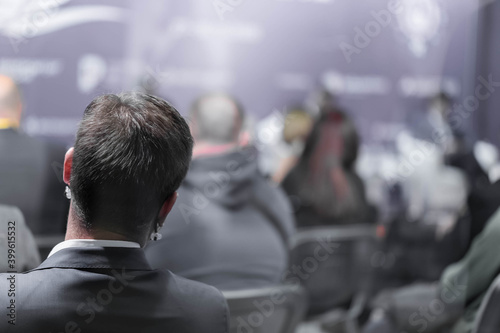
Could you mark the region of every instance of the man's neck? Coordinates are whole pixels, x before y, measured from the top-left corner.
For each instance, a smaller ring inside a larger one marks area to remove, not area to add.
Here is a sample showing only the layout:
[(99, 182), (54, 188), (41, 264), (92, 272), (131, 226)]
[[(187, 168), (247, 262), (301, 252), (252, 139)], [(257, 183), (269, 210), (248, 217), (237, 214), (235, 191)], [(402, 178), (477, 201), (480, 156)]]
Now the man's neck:
[[(80, 221), (74, 216), (74, 212), (71, 207), (68, 219), (67, 229), (65, 237), (65, 240), (80, 239), (103, 240), (110, 240), (127, 241), (141, 243), (136, 240), (131, 239), (121, 234), (113, 232), (106, 230), (98, 229), (88, 230), (82, 227)], [(141, 246), (145, 246), (142, 243)]]

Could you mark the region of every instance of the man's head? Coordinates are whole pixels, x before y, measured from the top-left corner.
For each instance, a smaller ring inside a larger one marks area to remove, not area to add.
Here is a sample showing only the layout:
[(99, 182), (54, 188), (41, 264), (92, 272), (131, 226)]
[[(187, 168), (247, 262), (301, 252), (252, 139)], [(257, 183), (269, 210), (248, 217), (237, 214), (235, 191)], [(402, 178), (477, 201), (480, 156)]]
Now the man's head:
[(176, 197), (176, 191), (186, 174), (191, 158), (193, 142), (188, 125), (175, 108), (163, 100), (151, 95), (139, 93), (125, 93), (117, 95), (111, 94), (98, 97), (87, 106), (77, 134), (74, 150), (68, 152), (65, 160), (64, 177), (66, 182), (70, 184), (72, 195), (72, 213), (79, 226), (90, 232), (106, 231), (123, 236), (128, 239), (144, 244), (156, 225), (161, 224), (172, 207)]
[(218, 93), (205, 95), (196, 100), (191, 110), (192, 130), (193, 135), (197, 144), (219, 145), (230, 144), (234, 144), (238, 143), (244, 119), (244, 114), (242, 109), (236, 100), (227, 95)]
[(20, 122), (22, 107), (21, 98), (19, 90), (17, 86), (13, 80), (9, 77), (0, 74), (0, 127), (18, 127)]

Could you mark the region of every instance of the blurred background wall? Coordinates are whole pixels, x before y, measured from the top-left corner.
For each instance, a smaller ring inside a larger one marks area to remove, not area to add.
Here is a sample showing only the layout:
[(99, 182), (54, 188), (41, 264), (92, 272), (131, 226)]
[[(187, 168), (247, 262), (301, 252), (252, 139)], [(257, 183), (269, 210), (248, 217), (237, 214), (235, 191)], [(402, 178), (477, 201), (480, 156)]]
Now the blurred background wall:
[[(500, 49), (499, 34), (491, 34), (484, 26), (500, 28), (500, 5), (493, 1), (447, 0), (357, 0), (128, 0), (1, 0), (0, 6), (8, 9), (0, 12), (0, 72), (13, 76), (22, 85), (25, 101), (24, 130), (31, 135), (59, 138), (70, 144), (84, 108), (95, 95), (140, 87), (168, 99), (185, 115), (194, 97), (206, 91), (223, 90), (234, 94), (256, 120), (289, 106), (307, 101), (312, 92), (324, 87), (336, 96), (339, 103), (352, 114), (366, 142), (379, 142), (392, 139), (410, 114), (425, 111), (427, 99), (443, 89), (459, 103), (474, 92), (478, 75), (500, 81), (498, 61)], [(498, 144), (495, 125), (499, 115), (493, 111), (500, 94), (484, 101), (463, 126), (472, 138), (476, 132)], [(477, 132), (477, 125), (485, 130)]]

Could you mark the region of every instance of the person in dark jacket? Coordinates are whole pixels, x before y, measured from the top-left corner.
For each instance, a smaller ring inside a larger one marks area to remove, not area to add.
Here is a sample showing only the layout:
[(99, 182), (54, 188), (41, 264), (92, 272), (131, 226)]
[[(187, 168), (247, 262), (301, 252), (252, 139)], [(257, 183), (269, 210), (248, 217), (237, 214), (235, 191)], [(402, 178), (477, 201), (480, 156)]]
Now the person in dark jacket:
[(230, 97), (219, 94), (212, 94), (202, 97), (195, 103), (192, 112), (191, 130), (195, 139), (194, 157), (187, 175), (179, 190), (179, 199), (162, 231), (163, 239), (145, 248), (147, 256), (153, 267), (167, 268), (184, 277), (212, 285), (222, 290), (234, 290), (264, 287), (280, 283), (288, 261), (287, 243), (294, 230), (292, 212), (284, 193), (259, 173), (255, 151), (251, 147), (241, 148), (238, 143), (244, 115), (240, 106)]
[(0, 274), (0, 306), (4, 317), (0, 322), (0, 332), (32, 332), (155, 333), (165, 332), (188, 333), (210, 332), (228, 333), (228, 307), (223, 295), (216, 288), (180, 277), (165, 269), (154, 270), (146, 259), (143, 248), (149, 240), (158, 240), (158, 232), (176, 200), (178, 187), (185, 176), (190, 162), (193, 144), (187, 123), (171, 105), (155, 96), (138, 93), (104, 94), (93, 100), (86, 109), (78, 131), (75, 146), (67, 152), (64, 163), (63, 178), (68, 187), (66, 193), (71, 201), (65, 240), (54, 247), (46, 260), (37, 268), (22, 274), (10, 273)]
[(32, 138), (20, 132), (19, 127), (22, 110), (21, 96), (18, 88), (10, 78), (0, 75), (0, 203), (18, 207), (25, 217), (27, 225), (35, 235), (46, 234), (63, 234), (69, 206), (64, 196), (64, 190), (65, 184), (55, 171), (59, 170), (64, 159), (65, 147), (54, 142), (44, 141)]
[(290, 197), (294, 207), (298, 227), (306, 227), (326, 225), (351, 224), (358, 224), (374, 222), (376, 210), (367, 203), (364, 183), (354, 170), (359, 146), (359, 138), (354, 124), (345, 113), (334, 108), (323, 110), (307, 140), (304, 151), (297, 164), (286, 177), (283, 182), (283, 188)]

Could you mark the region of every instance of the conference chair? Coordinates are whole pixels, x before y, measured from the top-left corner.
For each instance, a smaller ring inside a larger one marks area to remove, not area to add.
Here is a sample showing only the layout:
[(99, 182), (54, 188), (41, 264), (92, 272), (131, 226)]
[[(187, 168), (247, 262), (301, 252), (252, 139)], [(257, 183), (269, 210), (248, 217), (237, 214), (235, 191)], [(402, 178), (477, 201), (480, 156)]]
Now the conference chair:
[(500, 306), (500, 276), (498, 276), (492, 284), (488, 290), (482, 302), (477, 314), (475, 327), (473, 331), (475, 333), (496, 333), (500, 332), (500, 318), (499, 314)]
[(307, 310), (307, 294), (303, 288), (299, 285), (280, 285), (280, 286), (258, 289), (231, 291), (224, 291), (223, 293), (228, 303), (230, 311), (230, 333), (293, 333), (298, 325), (304, 317)]
[(348, 310), (348, 317), (353, 319), (361, 313), (368, 296), (371, 268), (370, 260), (376, 245), (376, 225), (343, 225), (323, 227), (317, 227), (300, 229), (291, 241), (291, 267), (287, 279), (298, 279), (309, 294), (309, 317), (322, 314), (340, 307)]

